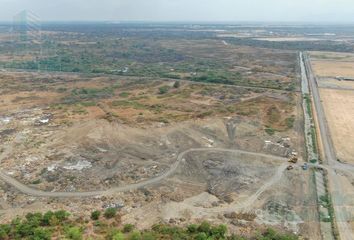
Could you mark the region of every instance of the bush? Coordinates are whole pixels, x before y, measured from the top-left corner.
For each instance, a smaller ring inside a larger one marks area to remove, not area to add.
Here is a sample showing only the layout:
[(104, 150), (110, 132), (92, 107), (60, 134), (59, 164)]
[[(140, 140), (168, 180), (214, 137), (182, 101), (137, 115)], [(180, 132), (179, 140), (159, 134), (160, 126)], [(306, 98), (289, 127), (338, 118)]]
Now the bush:
[(125, 239), (124, 235), (120, 232), (118, 232), (114, 234), (112, 238), (112, 240), (124, 240)]
[(278, 233), (274, 230), (270, 228), (269, 228), (261, 235), (264, 237), (260, 239), (267, 239), (284, 240), (295, 240), (299, 238), (294, 235), (288, 234), (282, 234)]
[(211, 230), (212, 236), (218, 238), (218, 239), (220, 238), (224, 238), (227, 232), (227, 226), (225, 225), (220, 225), (216, 227), (213, 227)]
[(101, 214), (101, 212), (97, 210), (91, 213), (91, 219), (94, 220), (98, 220)]
[(67, 228), (66, 234), (67, 238), (74, 240), (82, 240), (83, 238), (82, 233), (80, 228), (76, 227), (72, 227), (68, 229)]
[(195, 238), (197, 240), (207, 240), (208, 239), (208, 235), (204, 232), (201, 232), (197, 234)]
[(192, 224), (188, 226), (187, 227), (187, 231), (190, 233), (196, 233), (198, 230), (198, 226), (196, 224)]
[(8, 233), (4, 230), (6, 229), (0, 228), (0, 239), (8, 239)]
[(153, 233), (149, 232), (145, 232), (145, 234), (144, 232), (141, 238), (143, 240), (153, 240), (157, 239), (155, 235)]
[(58, 222), (62, 222), (66, 220), (67, 220), (70, 215), (69, 213), (63, 210), (59, 210), (59, 211), (54, 212), (55, 217), (60, 221)]
[(175, 88), (179, 88), (180, 86), (180, 81), (176, 81), (173, 86)]
[(104, 213), (104, 217), (108, 219), (114, 218), (116, 216), (117, 210), (116, 208), (107, 208)]
[(162, 94), (160, 95), (168, 93), (169, 89), (169, 87), (167, 86), (162, 86), (164, 87), (160, 87), (159, 90), (159, 94)]
[(125, 224), (123, 228), (123, 232), (125, 233), (129, 233), (133, 231), (134, 229), (134, 225), (130, 224)]
[(140, 232), (136, 231), (132, 232), (128, 237), (128, 240), (140, 240), (141, 239), (141, 235)]
[(265, 131), (268, 135), (272, 135), (271, 136), (275, 134), (275, 130), (272, 128), (266, 128)]
[(126, 98), (130, 96), (130, 93), (126, 92), (123, 92), (118, 95), (121, 97)]
[(51, 232), (47, 229), (42, 228), (39, 228), (35, 229), (33, 236), (29, 239), (33, 240), (50, 240), (51, 238)]
[(26, 220), (30, 223), (32, 227), (38, 227), (42, 224), (42, 220), (43, 216), (41, 213), (28, 213), (26, 216)]
[(42, 225), (49, 226), (52, 218), (54, 215), (55, 214), (51, 211), (46, 212), (43, 216), (42, 221)]
[(208, 234), (209, 234), (211, 230), (211, 226), (210, 223), (209, 223), (205, 221), (203, 222), (202, 222), (198, 228), (198, 231), (201, 232)]

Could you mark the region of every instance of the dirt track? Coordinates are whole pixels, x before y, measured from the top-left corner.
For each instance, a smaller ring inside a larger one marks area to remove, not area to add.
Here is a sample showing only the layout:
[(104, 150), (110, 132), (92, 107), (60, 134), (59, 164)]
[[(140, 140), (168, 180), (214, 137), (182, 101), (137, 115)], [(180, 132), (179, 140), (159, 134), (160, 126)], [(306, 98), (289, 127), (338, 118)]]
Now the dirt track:
[[(126, 185), (121, 187), (112, 188), (108, 190), (104, 191), (78, 192), (46, 192), (31, 188), (26, 185), (21, 183), (15, 179), (7, 175), (0, 170), (0, 178), (8, 184), (12, 186), (21, 192), (28, 195), (39, 197), (71, 198), (78, 197), (91, 197), (101, 195), (109, 195), (113, 193), (120, 192), (124, 192), (134, 190), (150, 185), (155, 184), (159, 182), (168, 177), (175, 172), (179, 165), (183, 160), (185, 155), (192, 152), (213, 151), (228, 152), (235, 153), (239, 153), (262, 157), (271, 158), (277, 160), (284, 161), (287, 159), (283, 158), (269, 155), (257, 153), (253, 153), (239, 150), (226, 149), (216, 148), (197, 148), (195, 149), (190, 149), (179, 154), (176, 162), (172, 165), (168, 171), (157, 177), (139, 183)], [(11, 152), (12, 145), (8, 145), (5, 151), (7, 153)], [(0, 161), (4, 158), (6, 154), (2, 154)], [(266, 186), (273, 185), (266, 182)], [(286, 169), (284, 167), (283, 171)]]

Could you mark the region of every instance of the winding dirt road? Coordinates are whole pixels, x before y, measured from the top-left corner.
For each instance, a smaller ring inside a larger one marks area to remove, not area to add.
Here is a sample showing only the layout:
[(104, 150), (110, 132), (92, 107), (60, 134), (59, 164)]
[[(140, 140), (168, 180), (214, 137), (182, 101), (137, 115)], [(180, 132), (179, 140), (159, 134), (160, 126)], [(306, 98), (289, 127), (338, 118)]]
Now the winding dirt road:
[[(32, 188), (20, 182), (14, 178), (5, 174), (1, 169), (0, 172), (0, 179), (13, 187), (19, 191), (25, 194), (37, 197), (69, 198), (74, 198), (93, 197), (103, 195), (110, 195), (114, 193), (120, 192), (124, 192), (138, 189), (146, 186), (155, 184), (160, 182), (173, 174), (177, 169), (184, 158), (184, 156), (192, 152), (224, 152), (244, 154), (253, 156), (262, 157), (268, 158), (281, 161), (286, 161), (286, 159), (284, 158), (265, 154), (248, 152), (246, 151), (228, 149), (218, 148), (194, 148), (183, 152), (178, 155), (176, 162), (171, 165), (170, 169), (161, 175), (151, 179), (137, 183), (119, 187), (116, 187), (106, 190), (83, 192), (47, 192)], [(255, 199), (269, 186), (275, 183), (273, 179), (272, 181), (265, 184), (253, 197)], [(12, 146), (13, 145), (9, 145), (5, 151), (6, 154), (1, 155), (0, 161), (5, 157), (5, 155), (11, 152)], [(282, 164), (282, 172), (286, 169)], [(279, 177), (279, 173), (275, 176)]]

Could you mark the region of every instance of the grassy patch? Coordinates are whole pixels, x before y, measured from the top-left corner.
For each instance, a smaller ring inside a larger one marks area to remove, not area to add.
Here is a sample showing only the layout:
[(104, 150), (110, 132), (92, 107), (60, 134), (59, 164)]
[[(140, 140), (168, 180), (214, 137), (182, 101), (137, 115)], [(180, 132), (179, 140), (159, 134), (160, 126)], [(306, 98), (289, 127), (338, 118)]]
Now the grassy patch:
[(147, 106), (136, 101), (124, 100), (117, 100), (112, 102), (112, 106), (115, 107), (128, 108), (132, 108), (141, 110), (148, 109), (148, 106)]
[(295, 120), (295, 116), (291, 116), (291, 117), (285, 119), (285, 123), (288, 129), (292, 129), (294, 126)]
[(130, 95), (130, 93), (128, 92), (121, 92), (119, 95), (120, 97), (125, 98), (129, 97)]

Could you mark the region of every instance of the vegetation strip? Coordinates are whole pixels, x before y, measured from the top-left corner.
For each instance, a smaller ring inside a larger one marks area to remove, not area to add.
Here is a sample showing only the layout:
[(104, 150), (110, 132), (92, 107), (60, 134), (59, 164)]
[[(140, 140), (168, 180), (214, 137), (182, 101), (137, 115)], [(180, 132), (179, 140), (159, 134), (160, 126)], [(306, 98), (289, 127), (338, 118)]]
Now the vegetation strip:
[(44, 213), (28, 213), (24, 219), (18, 218), (14, 219), (11, 223), (0, 225), (0, 240), (16, 239), (37, 240), (64, 239), (80, 240), (85, 239), (130, 240), (180, 239), (211, 240), (268, 240), (296, 240), (300, 238), (292, 234), (286, 234), (280, 233), (270, 228), (253, 234), (247, 237), (228, 233), (227, 225), (212, 225), (208, 222), (204, 221), (199, 224), (190, 224), (184, 227), (164, 224), (155, 224), (149, 229), (143, 230), (139, 230), (130, 224), (121, 225), (121, 217), (115, 208), (108, 208), (102, 213), (97, 210), (92, 212), (91, 219), (74, 218), (70, 213), (62, 210), (54, 212), (50, 211)]

